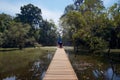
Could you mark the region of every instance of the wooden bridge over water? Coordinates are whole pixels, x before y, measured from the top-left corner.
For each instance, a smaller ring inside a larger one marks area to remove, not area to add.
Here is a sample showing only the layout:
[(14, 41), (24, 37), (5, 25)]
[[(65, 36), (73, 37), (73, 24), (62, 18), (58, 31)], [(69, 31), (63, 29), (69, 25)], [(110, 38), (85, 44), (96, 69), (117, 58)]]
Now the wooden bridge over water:
[(44, 78), (42, 79), (45, 80), (78, 80), (78, 79), (71, 65), (67, 55), (65, 52), (66, 51), (62, 48), (57, 48), (56, 52), (49, 66)]

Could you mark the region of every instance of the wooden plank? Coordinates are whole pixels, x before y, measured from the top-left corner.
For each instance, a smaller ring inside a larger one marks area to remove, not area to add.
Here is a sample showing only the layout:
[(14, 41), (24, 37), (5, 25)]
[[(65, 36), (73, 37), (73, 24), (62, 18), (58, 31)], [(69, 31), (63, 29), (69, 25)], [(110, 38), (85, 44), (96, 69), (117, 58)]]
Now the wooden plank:
[(46, 74), (49, 74), (54, 75), (52, 74), (57, 75), (59, 75), (57, 74), (62, 75), (73, 75), (75, 74), (71, 71), (64, 71), (60, 70), (62, 71), (47, 71)]
[(48, 75), (43, 79), (46, 80), (78, 80), (76, 79), (78, 78), (73, 75)]
[(64, 50), (63, 48), (57, 48), (57, 49), (53, 58), (49, 66), (44, 78), (42, 79), (45, 80), (78, 80), (78, 79), (71, 65), (67, 55)]

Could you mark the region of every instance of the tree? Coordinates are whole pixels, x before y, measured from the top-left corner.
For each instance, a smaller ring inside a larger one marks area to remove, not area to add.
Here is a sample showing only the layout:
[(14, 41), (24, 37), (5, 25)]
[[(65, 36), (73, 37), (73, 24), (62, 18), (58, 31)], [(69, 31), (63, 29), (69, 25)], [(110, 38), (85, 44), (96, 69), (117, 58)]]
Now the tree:
[(3, 13), (1, 14), (0, 15), (0, 32), (2, 33), (9, 28), (9, 25), (12, 20), (12, 17), (9, 15)]
[(113, 25), (112, 24), (113, 28), (111, 32), (111, 45), (112, 47), (110, 48), (120, 48), (119, 44), (120, 46), (120, 21), (119, 23), (120, 19), (120, 5), (116, 3), (114, 5), (109, 8), (109, 10), (108, 10), (111, 21), (111, 22)]
[[(62, 25), (65, 27), (62, 27), (68, 31), (71, 31), (72, 33), (72, 37), (74, 45), (77, 47), (81, 45), (86, 46), (86, 48), (87, 48), (93, 51), (99, 49), (106, 48), (108, 46), (107, 39), (111, 37), (109, 35), (106, 39), (107, 34), (111, 35), (110, 34), (109, 28), (110, 30), (110, 28), (106, 26), (110, 25), (109, 19), (106, 13), (105, 12), (104, 5), (103, 7), (103, 2), (100, 0), (91, 0), (93, 1), (88, 0), (84, 0), (84, 2), (80, 5), (80, 9), (76, 11), (69, 11), (64, 17), (63, 15), (61, 19), (62, 21)], [(108, 32), (104, 33), (105, 29)], [(66, 25), (65, 25), (63, 24), (68, 24)], [(70, 26), (66, 26), (68, 25), (69, 25)], [(108, 19), (108, 23), (107, 21)], [(67, 27), (69, 28), (66, 28)]]
[(25, 24), (27, 23), (28, 24), (31, 26), (30, 30), (28, 35), (30, 35), (28, 36), (32, 38), (33, 36), (36, 40), (37, 42), (37, 37), (38, 39), (39, 35), (37, 35), (38, 31), (37, 29), (39, 28), (42, 23), (43, 19), (41, 15), (42, 12), (40, 11), (42, 10), (32, 4), (28, 4), (21, 7), (21, 13), (19, 14), (17, 14), (17, 16), (15, 20), (19, 22), (21, 22)]
[(19, 49), (22, 49), (24, 46), (26, 42), (26, 41), (28, 38), (27, 34), (28, 34), (30, 27), (28, 24), (17, 23), (13, 21), (9, 26), (10, 26), (8, 30), (5, 31), (4, 36), (4, 41), (5, 39), (3, 46), (4, 47), (19, 47)]
[(0, 15), (0, 46), (1, 48), (4, 42), (4, 37), (3, 39), (5, 31), (8, 30), (10, 24), (12, 20), (12, 17), (9, 15), (3, 13), (1, 14)]
[(3, 42), (3, 33), (0, 32), (0, 48), (2, 46)]
[(79, 10), (80, 5), (83, 3), (83, 0), (73, 0), (74, 2), (74, 4), (76, 8), (76, 10)]
[(41, 26), (40, 30), (40, 34), (39, 43), (43, 44), (44, 45), (55, 45), (56, 44), (56, 40), (57, 36), (56, 31), (57, 29), (53, 21), (52, 20), (48, 21), (47, 20), (43, 22), (43, 26)]
[(74, 11), (75, 9), (73, 4), (68, 5), (66, 8), (65, 6), (64, 14), (66, 14), (71, 11)]
[(36, 27), (35, 25), (37, 24), (38, 25), (41, 23), (42, 19), (41, 13), (41, 9), (40, 9), (32, 4), (26, 4), (28, 5), (23, 5), (25, 6), (21, 7), (21, 12), (19, 15), (18, 13), (16, 19), (21, 22), (24, 23), (25, 23), (29, 24), (32, 28), (33, 29), (37, 28)]

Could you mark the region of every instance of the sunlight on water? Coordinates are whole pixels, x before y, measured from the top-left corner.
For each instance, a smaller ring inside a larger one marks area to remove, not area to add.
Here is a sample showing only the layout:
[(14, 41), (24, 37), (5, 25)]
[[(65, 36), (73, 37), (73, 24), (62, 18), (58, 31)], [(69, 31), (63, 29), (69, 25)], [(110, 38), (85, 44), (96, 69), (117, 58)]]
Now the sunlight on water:
[(16, 80), (16, 76), (10, 76), (12, 77), (8, 77), (2, 80)]
[(107, 79), (108, 80), (120, 80), (120, 75), (117, 75), (115, 72), (114, 73), (112, 68), (108, 68), (106, 72), (105, 71), (105, 76)]

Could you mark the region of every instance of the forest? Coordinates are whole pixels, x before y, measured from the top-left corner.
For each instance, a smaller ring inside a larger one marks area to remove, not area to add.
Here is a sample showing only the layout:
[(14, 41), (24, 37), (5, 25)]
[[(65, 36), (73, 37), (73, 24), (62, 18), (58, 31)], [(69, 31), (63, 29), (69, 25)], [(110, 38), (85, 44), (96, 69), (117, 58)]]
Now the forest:
[(65, 8), (64, 14), (61, 16), (60, 21), (63, 31), (63, 40), (65, 45), (74, 45), (75, 50), (78, 50), (78, 48), (87, 49), (93, 52), (97, 50), (110, 49), (119, 49), (120, 47), (120, 1), (111, 6), (107, 8), (103, 5), (103, 1), (101, 0), (75, 0), (75, 2), (74, 3), (67, 6)]
[(21, 49), (25, 47), (32, 47), (39, 46), (43, 46), (47, 45), (48, 46), (52, 45), (56, 45), (57, 33), (57, 28), (54, 22), (52, 21), (54, 20), (44, 20), (42, 16), (42, 10), (36, 6), (35, 6), (32, 4), (26, 4), (28, 5), (21, 6), (20, 11), (21, 11), (20, 13), (16, 13), (16, 16), (12, 16), (8, 14), (2, 13), (0, 15), (0, 47), (5, 48), (17, 48)]

